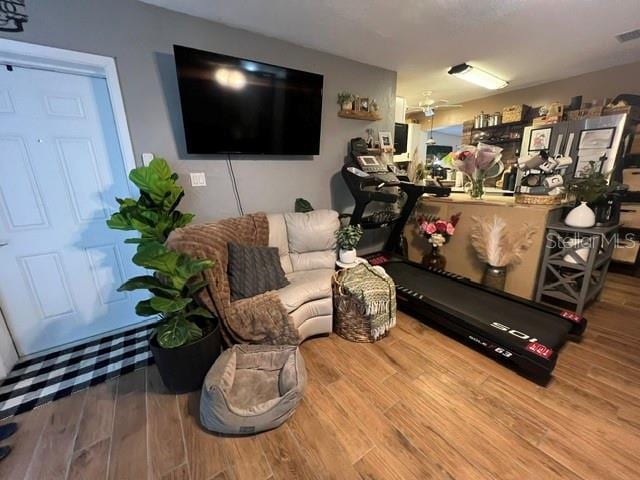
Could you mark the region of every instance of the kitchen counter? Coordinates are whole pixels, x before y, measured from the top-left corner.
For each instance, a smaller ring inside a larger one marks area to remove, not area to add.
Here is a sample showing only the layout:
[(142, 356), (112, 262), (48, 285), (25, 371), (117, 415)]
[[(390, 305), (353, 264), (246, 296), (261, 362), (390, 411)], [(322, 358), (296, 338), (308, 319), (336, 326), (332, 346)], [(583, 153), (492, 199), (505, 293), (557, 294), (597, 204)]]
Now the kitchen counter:
[[(467, 277), (476, 282), (480, 282), (484, 271), (484, 265), (478, 258), (470, 242), (471, 229), (474, 223), (472, 217), (490, 217), (497, 215), (506, 221), (509, 228), (516, 232), (525, 222), (536, 228), (532, 246), (524, 255), (522, 263), (509, 268), (504, 291), (529, 299), (534, 299), (540, 262), (544, 246), (545, 225), (560, 220), (562, 205), (524, 205), (515, 203), (515, 196), (486, 196), (481, 200), (473, 199), (462, 193), (454, 193), (449, 197), (431, 197), (425, 196), (418, 202), (414, 211), (416, 215), (434, 215), (446, 220), (460, 211), (461, 217), (454, 235), (448, 244), (441, 249), (447, 261), (446, 270)], [(426, 239), (419, 235), (416, 222), (410, 219), (405, 228), (404, 233), (407, 243), (409, 260), (420, 262), (424, 254), (429, 251), (430, 245)]]

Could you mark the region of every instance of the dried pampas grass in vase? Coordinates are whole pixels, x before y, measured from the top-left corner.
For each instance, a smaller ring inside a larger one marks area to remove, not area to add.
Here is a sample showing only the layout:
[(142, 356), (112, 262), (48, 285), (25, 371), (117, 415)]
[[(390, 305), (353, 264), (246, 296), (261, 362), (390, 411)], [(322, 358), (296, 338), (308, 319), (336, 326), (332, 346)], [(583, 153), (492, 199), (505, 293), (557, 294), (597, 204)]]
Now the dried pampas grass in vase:
[(472, 216), (474, 224), (471, 231), (471, 242), (480, 260), (487, 264), (481, 281), (485, 285), (500, 290), (504, 290), (507, 267), (520, 263), (526, 251), (531, 247), (536, 228), (526, 224), (516, 231), (509, 231), (505, 220), (495, 214), (492, 218)]

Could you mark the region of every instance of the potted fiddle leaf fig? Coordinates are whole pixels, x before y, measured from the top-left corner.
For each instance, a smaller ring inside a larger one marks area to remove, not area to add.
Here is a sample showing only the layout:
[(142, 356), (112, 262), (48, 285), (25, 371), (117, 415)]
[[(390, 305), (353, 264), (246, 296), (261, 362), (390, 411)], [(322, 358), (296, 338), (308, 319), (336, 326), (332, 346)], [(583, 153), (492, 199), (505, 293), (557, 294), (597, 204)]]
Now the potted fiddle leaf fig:
[(199, 389), (207, 372), (220, 353), (221, 344), (219, 321), (206, 309), (198, 305), (194, 296), (208, 284), (202, 277), (202, 273), (213, 265), (212, 260), (192, 258), (188, 255), (170, 250), (164, 244), (172, 230), (186, 225), (194, 218), (193, 214), (180, 212), (177, 207), (184, 194), (183, 188), (177, 183), (178, 175), (172, 171), (164, 159), (156, 158), (148, 166), (133, 169), (128, 177), (141, 190), (138, 198), (116, 199), (121, 208), (106, 223), (113, 229), (139, 232), (139, 237), (129, 238), (124, 242), (137, 244), (137, 251), (133, 258), (133, 263), (148, 270), (151, 274), (137, 276), (126, 281), (118, 291), (148, 290), (152, 297), (139, 302), (136, 307), (136, 313), (141, 316), (157, 316), (159, 320), (150, 341), (151, 350), (164, 384), (172, 393), (182, 393)]

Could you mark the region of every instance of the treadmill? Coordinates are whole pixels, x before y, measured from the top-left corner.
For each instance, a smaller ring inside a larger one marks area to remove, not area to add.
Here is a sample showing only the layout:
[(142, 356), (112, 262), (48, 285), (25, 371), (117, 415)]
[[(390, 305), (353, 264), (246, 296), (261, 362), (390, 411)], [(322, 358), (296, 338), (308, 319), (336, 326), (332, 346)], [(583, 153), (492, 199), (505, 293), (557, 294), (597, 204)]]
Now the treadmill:
[(401, 196), (383, 192), (386, 186), (398, 187), (407, 195), (399, 217), (392, 224), (392, 230), (383, 251), (366, 257), (372, 265), (381, 265), (396, 283), (398, 308), (424, 323), (435, 325), (457, 339), (508, 366), (537, 383), (545, 384), (550, 378), (556, 363), (559, 350), (569, 338), (581, 335), (586, 327), (586, 320), (573, 312), (560, 310), (486, 287), (461, 276), (445, 271), (430, 269), (400, 256), (402, 231), (417, 201), (423, 194), (448, 195), (447, 189), (436, 185), (422, 186), (398, 179), (392, 172), (365, 172), (358, 167), (363, 167), (362, 155), (353, 139), (352, 144), (352, 160), (342, 168), (342, 174), (357, 203), (350, 224), (359, 224), (363, 219), (364, 206), (372, 200), (394, 202)]

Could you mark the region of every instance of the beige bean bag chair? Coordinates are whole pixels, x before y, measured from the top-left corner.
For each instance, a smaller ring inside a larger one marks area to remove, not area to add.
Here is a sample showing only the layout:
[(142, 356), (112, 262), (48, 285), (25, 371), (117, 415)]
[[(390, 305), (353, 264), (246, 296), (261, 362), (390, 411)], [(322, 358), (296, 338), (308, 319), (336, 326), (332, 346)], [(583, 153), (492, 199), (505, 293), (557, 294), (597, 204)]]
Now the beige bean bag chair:
[(236, 345), (224, 352), (216, 361), (205, 378), (200, 403), (200, 416), (202, 425), (211, 431), (227, 434), (251, 434), (275, 428), (285, 422), (293, 413), (303, 396), (303, 391), (306, 384), (306, 372), (303, 358), (296, 346), (246, 345)]

